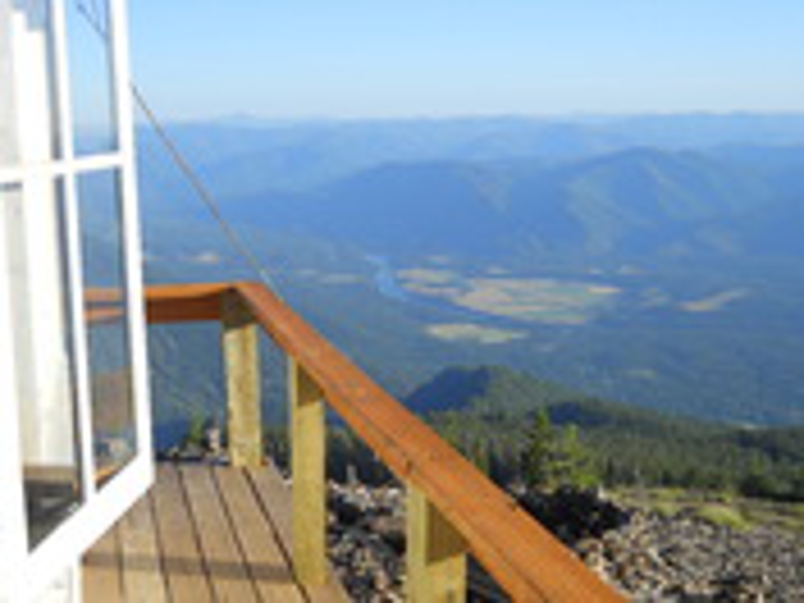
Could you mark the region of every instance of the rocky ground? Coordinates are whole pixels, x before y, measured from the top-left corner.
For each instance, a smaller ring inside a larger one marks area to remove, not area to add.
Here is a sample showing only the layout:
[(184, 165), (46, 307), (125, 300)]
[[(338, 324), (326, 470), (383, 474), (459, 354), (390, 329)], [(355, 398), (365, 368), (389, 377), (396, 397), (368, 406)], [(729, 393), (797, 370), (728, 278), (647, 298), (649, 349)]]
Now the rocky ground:
[(329, 549), (332, 562), (339, 577), (354, 599), (363, 602), (383, 602), (404, 601), (403, 590), (405, 538), (404, 491), (396, 486), (370, 487), (359, 483), (341, 484), (330, 482), (329, 489)]
[[(596, 571), (634, 601), (766, 601), (795, 602), (804, 601), (804, 537), (777, 528), (761, 527), (738, 529), (717, 525), (688, 513), (671, 516), (617, 505), (594, 493), (561, 492), (551, 497), (522, 494), (520, 502), (547, 525)], [(330, 552), (337, 572), (356, 601), (377, 603), (403, 600), (404, 568), (404, 498), (402, 490), (394, 486), (372, 488), (353, 480), (350, 484), (330, 483)], [(470, 579), (472, 601), (498, 601), (505, 600), (478, 568), (473, 566)]]
[[(643, 602), (704, 602), (709, 601), (804, 602), (804, 534), (767, 526), (737, 528), (706, 521), (691, 511), (668, 514), (617, 504), (596, 492), (563, 491), (547, 497), (530, 492), (516, 492), (518, 501), (578, 554), (593, 569), (632, 600)], [(365, 485), (352, 473), (346, 483), (329, 482), (329, 551), (335, 570), (355, 601), (366, 603), (403, 602), (405, 534), (403, 490), (395, 484), (373, 487)], [(173, 460), (225, 462), (225, 453), (220, 449), (218, 432), (214, 430), (205, 446), (180, 446), (162, 455)], [(505, 601), (505, 597), (478, 565), (470, 563), (470, 602)]]
[(625, 526), (606, 533), (599, 539), (585, 539), (577, 543), (575, 548), (588, 564), (638, 601), (773, 601), (796, 602), (804, 601), (804, 540), (771, 528), (756, 528), (744, 531), (738, 531), (689, 516), (664, 517), (655, 513), (634, 512)]

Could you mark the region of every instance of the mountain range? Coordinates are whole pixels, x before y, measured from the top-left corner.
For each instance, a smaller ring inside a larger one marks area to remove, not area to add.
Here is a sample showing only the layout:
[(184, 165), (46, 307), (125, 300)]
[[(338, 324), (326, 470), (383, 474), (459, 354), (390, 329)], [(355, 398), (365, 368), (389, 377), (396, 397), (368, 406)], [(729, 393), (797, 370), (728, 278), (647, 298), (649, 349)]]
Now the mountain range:
[[(686, 116), (539, 120), (521, 118), (300, 123), (226, 122), (173, 125), (170, 130), (219, 200), (222, 212), (240, 231), (286, 295), (309, 319), (398, 395), (405, 396), (446, 366), (462, 362), (503, 364), (604, 397), (691, 416), (745, 423), (804, 423), (804, 263), (804, 116)], [(149, 273), (153, 281), (247, 278), (248, 273), (148, 135), (141, 135), (140, 165)]]
[(802, 184), (794, 176), (804, 173), (804, 146), (773, 150), (782, 166), (774, 170), (746, 169), (727, 152), (722, 155), (638, 148), (548, 167), (538, 161), (438, 162), (381, 164), (304, 193), (285, 194), (266, 191), (258, 196), (232, 199), (226, 209), (232, 220), (289, 229), (296, 229), (331, 238), (339, 238), (383, 254), (438, 253), (478, 258), (534, 253), (559, 258), (693, 255), (702, 253), (799, 254), (802, 249), (800, 237), (790, 236), (789, 229), (801, 217)]

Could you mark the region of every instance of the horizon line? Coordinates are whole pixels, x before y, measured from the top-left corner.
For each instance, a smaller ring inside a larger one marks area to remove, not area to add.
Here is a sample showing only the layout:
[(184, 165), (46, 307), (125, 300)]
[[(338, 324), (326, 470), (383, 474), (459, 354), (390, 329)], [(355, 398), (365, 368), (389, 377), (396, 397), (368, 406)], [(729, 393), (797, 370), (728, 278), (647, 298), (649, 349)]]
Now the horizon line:
[[(745, 109), (723, 110), (636, 111), (630, 112), (578, 111), (539, 113), (514, 112), (437, 114), (381, 115), (319, 115), (313, 114), (296, 116), (260, 114), (244, 112), (223, 113), (204, 116), (166, 117), (164, 121), (175, 124), (188, 124), (210, 122), (220, 123), (224, 122), (249, 124), (272, 123), (328, 123), (440, 121), (474, 121), (511, 119), (516, 120), (544, 121), (617, 120), (644, 118), (700, 117), (707, 118), (771, 117), (776, 118), (789, 118), (804, 117), (804, 108), (796, 110), (775, 110)], [(145, 121), (138, 117), (135, 121), (136, 125), (143, 125)]]

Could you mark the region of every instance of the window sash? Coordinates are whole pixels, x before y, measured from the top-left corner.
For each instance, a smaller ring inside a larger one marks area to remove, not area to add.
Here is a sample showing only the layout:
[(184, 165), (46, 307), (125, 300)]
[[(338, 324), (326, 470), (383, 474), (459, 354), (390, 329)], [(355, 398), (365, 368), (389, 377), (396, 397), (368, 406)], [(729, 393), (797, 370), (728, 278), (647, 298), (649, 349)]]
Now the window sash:
[[(65, 7), (62, 0), (44, 1), (52, 12), (49, 32), (54, 72), (50, 110), (53, 147), (52, 157), (31, 159), (21, 152), (19, 157), (0, 163), (0, 187), (32, 180), (62, 181), (71, 313), (70, 321), (74, 332), (72, 353), (74, 357), (82, 472), (81, 478), (85, 499), (81, 507), (30, 552), (27, 541), (19, 432), (5, 438), (0, 456), (0, 485), (4, 493), (4, 504), (0, 508), (0, 600), (7, 594), (30, 594), (71, 563), (100, 536), (142, 495), (153, 480), (153, 466), (151, 456), (151, 430), (145, 342), (145, 328), (138, 209), (136, 203), (136, 181), (132, 109), (129, 88), (125, 0), (110, 0), (112, 118), (117, 139), (114, 151), (76, 157), (73, 117), (71, 104)], [(79, 176), (111, 169), (119, 173), (121, 236), (124, 249), (124, 289), (127, 293), (129, 342), (137, 445), (133, 459), (100, 490), (95, 481), (86, 323), (84, 316), (83, 279), (81, 266), (80, 221), (76, 183)], [(6, 345), (0, 352), (0, 395), (6, 400), (15, 400), (13, 355)], [(0, 330), (14, 319), (8, 305), (8, 277), (0, 271)], [(17, 404), (0, 405), (0, 421), (5, 425), (20, 425)], [(0, 244), (0, 262), (5, 261), (5, 251)], [(0, 67), (0, 77), (9, 77)]]

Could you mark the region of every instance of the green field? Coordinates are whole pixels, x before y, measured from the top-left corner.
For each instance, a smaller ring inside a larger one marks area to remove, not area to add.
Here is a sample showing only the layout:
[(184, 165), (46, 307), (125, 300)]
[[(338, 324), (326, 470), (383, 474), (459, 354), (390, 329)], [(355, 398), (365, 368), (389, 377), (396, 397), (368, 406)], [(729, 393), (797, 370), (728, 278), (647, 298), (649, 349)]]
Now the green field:
[(411, 293), (441, 299), (457, 306), (489, 315), (535, 323), (550, 324), (578, 325), (586, 323), (612, 304), (621, 292), (619, 288), (611, 285), (575, 280), (504, 276), (467, 277), (453, 270), (413, 268), (399, 271), (397, 277), (404, 288)]

